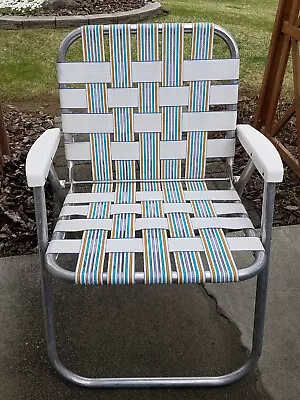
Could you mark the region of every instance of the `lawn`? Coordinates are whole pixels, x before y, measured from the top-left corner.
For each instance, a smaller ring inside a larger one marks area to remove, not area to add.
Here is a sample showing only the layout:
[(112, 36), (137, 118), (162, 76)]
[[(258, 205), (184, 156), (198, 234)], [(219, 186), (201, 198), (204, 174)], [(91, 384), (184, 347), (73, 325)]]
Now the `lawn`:
[[(239, 44), (241, 59), (241, 89), (253, 93), (258, 92), (262, 77), (278, 0), (249, 0), (245, 1), (235, 0), (191, 0), (187, 1), (177, 0), (161, 0), (162, 5), (171, 12), (154, 20), (158, 22), (179, 22), (212, 21), (228, 29), (235, 37)], [(56, 102), (57, 97), (56, 71), (55, 66), (57, 51), (60, 41), (71, 28), (52, 30), (48, 29), (8, 31), (0, 30), (0, 98), (2, 103), (23, 103), (27, 102), (42, 103), (49, 100)]]

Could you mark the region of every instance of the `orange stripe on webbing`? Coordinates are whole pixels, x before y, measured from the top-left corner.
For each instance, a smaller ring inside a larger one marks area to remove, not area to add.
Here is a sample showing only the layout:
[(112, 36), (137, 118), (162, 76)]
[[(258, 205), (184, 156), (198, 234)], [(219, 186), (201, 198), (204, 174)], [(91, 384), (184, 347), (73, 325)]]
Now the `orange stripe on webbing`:
[(155, 92), (154, 90), (155, 96), (155, 112), (159, 112), (159, 101), (158, 97), (159, 91), (159, 84), (157, 81), (155, 84)]
[[(164, 202), (160, 201), (159, 200), (158, 207), (159, 205), (160, 217), (163, 217), (164, 216), (163, 207), (163, 203)], [(158, 189), (159, 190), (161, 190), (160, 186)]]
[[(205, 144), (202, 148), (202, 154), (201, 171), (201, 179), (205, 178), (205, 173), (206, 159), (205, 155), (206, 151), (206, 146)], [(207, 138), (207, 132), (202, 132), (203, 138), (203, 140), (206, 144)]]
[(83, 36), (82, 41), (83, 51), (84, 61), (88, 61), (88, 56), (86, 44), (86, 27), (84, 27), (86, 26), (82, 27), (82, 38)]
[(109, 253), (108, 265), (107, 270), (107, 285), (111, 284), (112, 280), (112, 272), (113, 268), (112, 263), (113, 260), (112, 253)]
[(155, 151), (156, 155), (155, 164), (155, 178), (159, 178), (160, 176), (160, 170), (159, 166), (160, 156), (160, 146), (159, 133), (157, 133), (155, 139)]
[(133, 284), (134, 283), (133, 268), (135, 260), (135, 253), (129, 253), (129, 284)]
[(172, 219), (170, 214), (167, 214), (167, 216), (169, 227), (170, 232), (171, 236), (172, 237), (176, 236), (175, 235), (174, 227)]
[(104, 44), (103, 31), (103, 27), (101, 24), (99, 27), (99, 37), (100, 49), (101, 61), (105, 61), (105, 57)]
[[(91, 147), (91, 153), (93, 166), (97, 165), (96, 164), (95, 151), (95, 143), (94, 134), (92, 134), (90, 135)], [(96, 168), (92, 168), (93, 178), (95, 180), (97, 180), (97, 177)]]
[(199, 233), (201, 237), (208, 263), (209, 263), (210, 269), (212, 276), (211, 282), (217, 282), (216, 272), (215, 269), (213, 260), (210, 254), (210, 250), (209, 250), (205, 236), (202, 229), (199, 229)]
[(179, 252), (174, 252), (175, 264), (176, 262), (178, 277), (178, 283), (182, 284), (183, 282), (183, 269), (180, 261)]
[(145, 274), (144, 283), (149, 283), (150, 281), (149, 269), (150, 267), (148, 253), (148, 246), (147, 235), (146, 237), (147, 230), (142, 230), (143, 241), (144, 251), (144, 258)]
[(167, 235), (166, 230), (161, 230), (163, 244), (163, 248), (165, 259), (166, 268), (167, 278), (167, 283), (171, 283), (172, 281), (172, 272), (170, 263), (169, 252), (167, 242)]
[(137, 60), (140, 61), (141, 61), (141, 54), (140, 50), (141, 42), (141, 27), (139, 23), (137, 26)]
[(102, 281), (101, 283), (101, 278), (103, 275), (103, 268), (105, 253), (105, 244), (107, 239), (107, 235), (108, 235), (107, 231), (104, 231), (103, 233), (103, 237), (102, 237), (100, 253), (99, 262), (100, 268), (98, 269), (97, 280), (97, 284), (103, 283)]
[(139, 135), (139, 144), (140, 158), (141, 162), (140, 163), (140, 171), (141, 177), (142, 179), (145, 175), (144, 167), (144, 163), (142, 162), (143, 156), (143, 146), (142, 139), (143, 135), (141, 132)]
[(159, 60), (158, 49), (158, 25), (156, 24), (154, 24), (154, 39), (153, 37), (155, 45), (154, 48), (154, 60)]
[[(166, 49), (165, 51), (166, 45), (166, 26), (167, 25), (163, 24), (162, 29), (162, 48), (162, 52), (164, 56)], [(165, 86), (166, 86), (166, 69), (165, 60), (166, 58), (163, 59), (162, 67), (163, 71), (162, 76), (162, 85)], [(163, 112), (163, 107), (162, 110)]]
[(108, 112), (107, 96), (107, 85), (105, 84), (101, 84), (103, 85), (103, 89), (104, 105), (104, 111), (107, 112)]
[(179, 80), (178, 84), (181, 85), (182, 85), (183, 81), (183, 45), (184, 29), (184, 25), (181, 23), (180, 22), (179, 29), (179, 61)]
[(193, 23), (192, 32), (193, 32), (192, 37), (192, 45), (191, 58), (194, 59), (195, 59), (196, 47), (196, 35), (195, 33), (197, 25), (196, 23)]
[(209, 95), (210, 85), (210, 81), (206, 81), (208, 82), (205, 82), (205, 96), (206, 94), (205, 101), (205, 111), (209, 111)]
[(166, 112), (166, 108), (164, 107), (162, 107), (161, 110), (161, 116), (162, 126), (161, 139), (164, 140), (166, 139), (166, 127), (165, 123), (166, 115), (165, 116)]
[(139, 83), (138, 87), (139, 93), (139, 103), (138, 107), (139, 105), (138, 109), (141, 114), (142, 111), (142, 105), (143, 99), (142, 95), (143, 91), (143, 84)]
[(195, 236), (191, 221), (190, 215), (188, 214), (184, 214), (186, 217), (186, 221), (188, 226), (189, 234), (192, 238), (193, 237)]
[(134, 135), (133, 118), (133, 108), (130, 108), (129, 113), (129, 120), (130, 132), (130, 136), (129, 141), (134, 141)]
[(127, 64), (128, 74), (129, 87), (131, 87), (131, 59), (129, 58), (131, 54), (130, 43), (130, 25), (126, 25), (125, 36), (126, 34), (126, 38), (127, 56), (126, 60)]
[(92, 111), (91, 95), (91, 85), (89, 84), (86, 85), (87, 102), (88, 108), (88, 112), (91, 113)]
[(89, 231), (84, 231), (82, 241), (81, 249), (80, 253), (79, 266), (77, 273), (77, 282), (83, 283), (81, 281), (81, 276), (83, 265), (83, 258), (85, 253), (87, 238)]
[(212, 201), (208, 200), (207, 202), (208, 206), (210, 209), (211, 213), (213, 217), (217, 217), (217, 214), (213, 206), (213, 205)]
[(204, 282), (204, 278), (205, 278), (203, 274), (202, 265), (202, 261), (200, 255), (200, 253), (198, 252), (194, 252), (195, 257), (197, 261), (197, 265), (200, 276), (200, 281), (203, 282)]
[(177, 110), (178, 126), (178, 136), (177, 140), (181, 140), (182, 136), (182, 131), (181, 127), (182, 123), (182, 115), (181, 110), (182, 112), (182, 107), (178, 107)]
[(113, 113), (114, 129), (114, 141), (117, 141), (118, 139), (118, 131), (116, 119), (117, 111), (114, 107), (113, 109)]
[(212, 58), (213, 49), (213, 45), (214, 29), (214, 25), (212, 24), (210, 24), (210, 32), (209, 47), (210, 45), (209, 50), (209, 58)]
[(113, 43), (113, 27), (114, 26), (110, 25), (109, 30), (109, 42), (110, 52), (111, 70), (112, 80), (111, 85), (112, 83), (112, 87), (115, 87), (115, 75), (113, 66), (114, 64), (114, 60)]
[[(107, 136), (107, 148), (106, 150), (109, 158), (108, 163), (109, 179), (113, 179), (112, 163), (111, 160), (111, 151), (110, 138), (110, 134), (106, 134)], [(112, 189), (107, 190), (110, 191), (112, 191)]]
[[(187, 155), (186, 160), (187, 160), (189, 160), (191, 156), (191, 133), (189, 132), (187, 132)], [(185, 178), (189, 178), (189, 169), (187, 161), (186, 161), (185, 176)]]
[(234, 281), (236, 281), (238, 280), (238, 276), (236, 267), (232, 254), (230, 250), (224, 233), (222, 229), (221, 228), (217, 228), (218, 231), (226, 253), (231, 266), (232, 271), (234, 276)]
[[(130, 237), (133, 238), (134, 238), (135, 234), (134, 223), (135, 225), (135, 214), (130, 214)], [(133, 201), (132, 203), (134, 203)]]

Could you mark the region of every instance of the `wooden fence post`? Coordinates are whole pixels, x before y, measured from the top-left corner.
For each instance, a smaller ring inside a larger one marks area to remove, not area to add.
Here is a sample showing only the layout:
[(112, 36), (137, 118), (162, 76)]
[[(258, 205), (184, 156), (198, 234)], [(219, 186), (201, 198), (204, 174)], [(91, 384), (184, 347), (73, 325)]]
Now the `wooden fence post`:
[[(300, 176), (300, 64), (298, 42), (300, 39), (300, 31), (299, 27), (300, 23), (299, 13), (300, 9), (300, 0), (280, 0), (279, 2), (275, 21), (262, 85), (259, 98), (258, 106), (254, 117), (253, 126), (259, 130), (272, 141), (277, 148), (282, 158), (296, 174)], [(294, 82), (294, 100), (289, 108), (280, 119), (276, 120), (276, 112), (278, 104), (289, 57), (292, 50), (293, 84)], [(296, 158), (284, 145), (284, 141), (274, 137), (279, 131), (295, 114), (296, 116), (296, 123), (298, 143), (298, 153)]]

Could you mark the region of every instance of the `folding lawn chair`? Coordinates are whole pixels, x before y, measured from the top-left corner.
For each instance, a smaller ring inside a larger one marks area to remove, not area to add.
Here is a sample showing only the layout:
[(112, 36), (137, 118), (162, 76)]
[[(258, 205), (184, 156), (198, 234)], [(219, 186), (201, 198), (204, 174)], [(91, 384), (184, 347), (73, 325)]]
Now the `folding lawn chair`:
[[(28, 185), (34, 189), (36, 219), (40, 252), (48, 353), (53, 366), (63, 377), (76, 384), (91, 387), (218, 386), (231, 383), (248, 373), (258, 361), (262, 346), (275, 185), (283, 176), (282, 162), (275, 148), (265, 137), (249, 125), (236, 125), (238, 92), (239, 58), (236, 42), (226, 30), (216, 25), (205, 23), (190, 24), (163, 24), (86, 26), (73, 30), (61, 43), (58, 58), (58, 75), (66, 158), (69, 172), (69, 193), (65, 195), (52, 164), (61, 137), (59, 129), (48, 129), (35, 143), (28, 154), (26, 166)], [(257, 277), (257, 287), (252, 352), (245, 364), (227, 375), (208, 377), (106, 378), (86, 378), (73, 373), (62, 364), (57, 355), (51, 287), (51, 276), (73, 283), (88, 285), (168, 284), (230, 283)], [(265, 181), (261, 225), (261, 239), (257, 235), (240, 198), (255, 166)], [(60, 215), (51, 240), (48, 240), (44, 184), (48, 177), (62, 204)], [(236, 134), (251, 159), (240, 177), (232, 176)], [(254, 262), (246, 268), (237, 268), (234, 255), (242, 251), (250, 252)], [(91, 165), (91, 178), (75, 180), (74, 170), (82, 166), (82, 161)], [(67, 53), (73, 42), (82, 41), (82, 57), (75, 44), (72, 59), (77, 54), (79, 62), (67, 61)], [(60, 263), (62, 254), (76, 254), (77, 262), (65, 269)], [(229, 58), (213, 58), (213, 38), (217, 52), (223, 56), (225, 42)], [(143, 253), (143, 266), (135, 265), (135, 253)]]

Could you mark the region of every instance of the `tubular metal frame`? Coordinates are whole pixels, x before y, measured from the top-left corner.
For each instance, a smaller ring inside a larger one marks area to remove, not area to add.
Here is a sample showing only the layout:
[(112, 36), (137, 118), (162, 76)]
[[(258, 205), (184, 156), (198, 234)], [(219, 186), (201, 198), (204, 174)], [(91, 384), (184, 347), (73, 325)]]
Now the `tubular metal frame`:
[(203, 387), (212, 387), (228, 385), (243, 377), (254, 368), (261, 354), (262, 349), (268, 278), (272, 224), (275, 193), (275, 183), (265, 183), (261, 227), (262, 242), (265, 249), (264, 263), (257, 277), (257, 279), (252, 350), (250, 355), (246, 362), (238, 369), (225, 375), (208, 377), (190, 377), (148, 378), (144, 377), (138, 378), (89, 378), (78, 375), (71, 371), (63, 365), (58, 356), (56, 346), (56, 336), (55, 329), (51, 275), (47, 268), (48, 258), (47, 260), (46, 251), (48, 244), (48, 230), (44, 187), (38, 187), (34, 188), (34, 196), (37, 230), (40, 254), (41, 272), (42, 291), (48, 356), (54, 368), (62, 377), (75, 384), (86, 387), (118, 388), (173, 387), (182, 387), (186, 386)]
[[(239, 279), (243, 280), (251, 278), (257, 275), (256, 296), (252, 347), (252, 351), (246, 362), (239, 368), (225, 375), (205, 377), (161, 377), (151, 378), (147, 377), (133, 378), (90, 378), (81, 376), (73, 372), (63, 365), (59, 358), (56, 347), (56, 339), (52, 285), (52, 276), (74, 283), (74, 272), (64, 270), (56, 263), (55, 256), (46, 254), (48, 243), (48, 231), (46, 205), (44, 187), (34, 187), (34, 200), (41, 269), (41, 277), (47, 348), (49, 358), (54, 368), (60, 376), (77, 385), (92, 388), (136, 388), (167, 387), (183, 387), (187, 386), (198, 387), (217, 387), (231, 384), (244, 376), (254, 368), (260, 356), (262, 349), (266, 300), (271, 238), (275, 192), (275, 183), (265, 183), (262, 212), (261, 229), (262, 242), (266, 252), (261, 251), (255, 252), (255, 260), (252, 265), (239, 271)], [(223, 28), (215, 26), (215, 33), (228, 43), (232, 58), (238, 58), (238, 48), (232, 36)], [(68, 48), (80, 35), (80, 28), (77, 28), (64, 39), (59, 50), (58, 61), (63, 63)], [(51, 166), (48, 179), (51, 183), (60, 203), (63, 203), (64, 193), (53, 166)], [(249, 162), (237, 185), (238, 192), (242, 193), (253, 168), (253, 163)], [(73, 191), (73, 165), (71, 161), (68, 165), (69, 170), (70, 192)], [(228, 159), (230, 177), (232, 178), (232, 160)], [(137, 282), (143, 282), (143, 274), (136, 276)], [(184, 28), (188, 31), (192, 29), (192, 24), (186, 24)], [(54, 233), (53, 238), (59, 239), (60, 233)], [(210, 282), (209, 272), (205, 279)], [(135, 24), (132, 28), (133, 34), (136, 30)], [(253, 230), (247, 233), (254, 236)], [(108, 25), (103, 29), (108, 32)], [(229, 132), (230, 136), (234, 135), (234, 132)]]
[[(72, 31), (65, 37), (60, 46), (58, 52), (57, 62), (62, 63), (66, 62), (67, 53), (70, 47), (76, 40), (80, 38), (81, 34), (81, 28), (79, 27)], [(214, 33), (219, 37), (224, 40), (228, 47), (230, 53), (230, 57), (234, 59), (239, 58), (239, 52), (237, 44), (234, 38), (227, 30), (220, 26), (215, 24), (214, 27)], [(74, 166), (75, 164), (72, 160), (67, 162), (69, 174), (70, 190), (71, 194), (74, 190)], [(229, 157), (226, 159), (227, 163), (228, 174), (231, 180), (233, 180), (233, 167), (234, 157)], [(192, 33), (193, 25), (192, 23), (184, 23), (184, 31), (187, 33)], [(73, 137), (69, 134), (65, 134), (65, 143), (69, 143), (73, 142)], [(226, 138), (235, 138), (235, 131), (228, 131), (226, 134)], [(137, 24), (131, 24), (131, 34), (136, 34), (137, 30)], [(103, 30), (104, 34), (109, 34), (109, 25), (104, 25)], [(159, 32), (162, 32), (162, 24), (157, 24)], [(59, 84), (59, 89), (67, 88), (65, 84)], [(233, 105), (228, 107), (229, 110), (236, 110), (236, 106)], [(63, 109), (64, 113), (70, 113), (70, 109)], [(233, 80), (232, 84), (238, 83), (238, 80)]]
[[(265, 265), (267, 257), (265, 251), (254, 251), (255, 259), (251, 265), (245, 268), (238, 270), (239, 278), (240, 281), (246, 280), (258, 275)], [(55, 254), (45, 254), (46, 265), (50, 273), (57, 278), (72, 283), (75, 281), (75, 272), (60, 267), (57, 261), (57, 258)], [(63, 191), (60, 186), (60, 183), (56, 174), (52, 171), (55, 169), (51, 166), (49, 175), (49, 179), (53, 187), (53, 189), (57, 194), (57, 195), (60, 200)], [(135, 272), (135, 283), (144, 284), (144, 272)], [(160, 179), (158, 180), (123, 180), (122, 182), (139, 182), (150, 181), (159, 182), (170, 181)], [(102, 183), (110, 182), (117, 183), (121, 181), (81, 181), (80, 184), (88, 184), (101, 182)], [(55, 232), (53, 235), (53, 239), (57, 240), (63, 238), (63, 232)], [(211, 275), (210, 271), (205, 271), (205, 281), (209, 284), (211, 281)], [(178, 279), (176, 271), (172, 271), (172, 283), (177, 283)], [(256, 236), (254, 229), (247, 229), (245, 233), (249, 236)], [(193, 179), (174, 179), (174, 181), (193, 181)], [(103, 277), (103, 282), (106, 283), (107, 276), (104, 272)], [(201, 181), (209, 181), (214, 180), (209, 178), (200, 180)], [(223, 181), (223, 178), (216, 178), (215, 181)], [(230, 182), (227, 178), (226, 182)]]

